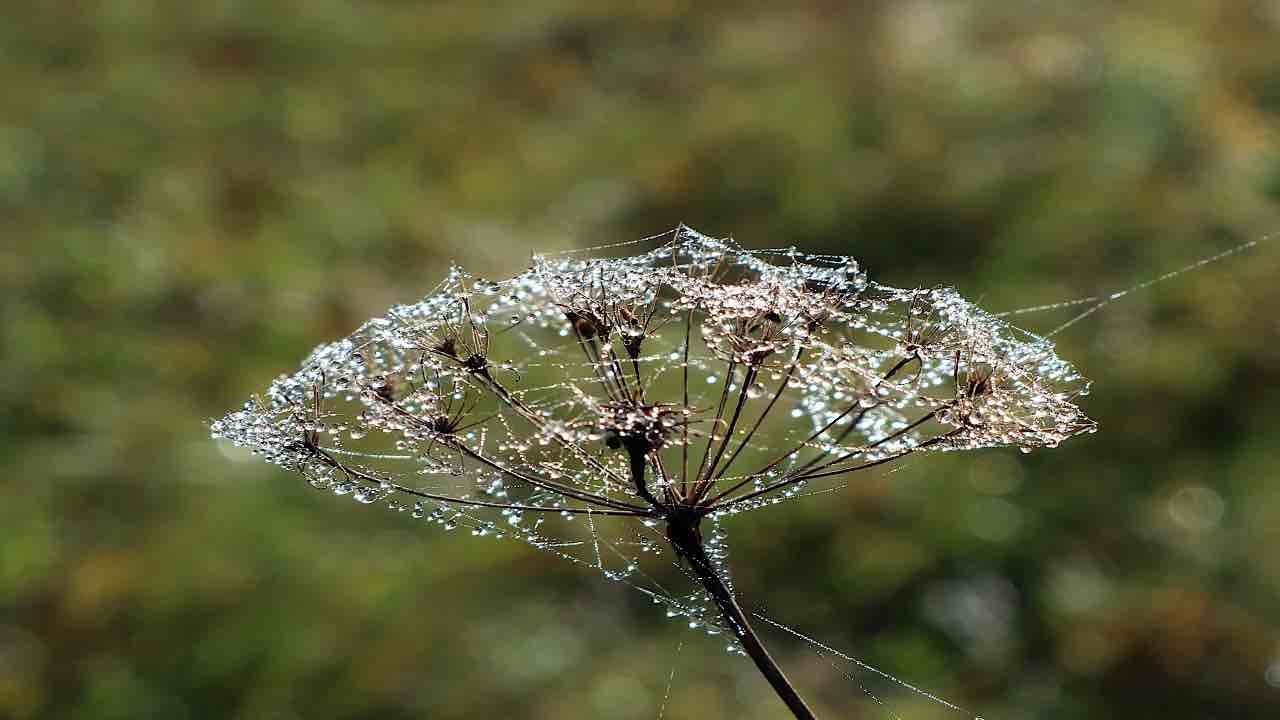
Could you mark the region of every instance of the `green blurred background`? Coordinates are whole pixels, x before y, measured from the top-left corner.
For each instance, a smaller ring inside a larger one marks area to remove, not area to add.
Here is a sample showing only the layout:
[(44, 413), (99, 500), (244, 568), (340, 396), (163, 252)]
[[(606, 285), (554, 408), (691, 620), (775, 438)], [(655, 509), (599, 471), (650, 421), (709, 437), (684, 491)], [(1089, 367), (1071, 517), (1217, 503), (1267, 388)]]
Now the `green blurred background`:
[[(876, 279), (896, 285), (952, 284), (995, 311), (1118, 289), (1280, 228), (1280, 2), (893, 2), (701, 3), (220, 1), (201, 3), (84, 0), (5, 4), (0, 14), (0, 367), (0, 718), (779, 718), (784, 710), (747, 661), (726, 657), (719, 643), (667, 620), (639, 594), (524, 547), (435, 532), (392, 514), (340, 501), (209, 439), (206, 423), (386, 305), (417, 299), (456, 261), (484, 276), (519, 272), (532, 253), (638, 238), (683, 223), (757, 247), (788, 245), (858, 256)], [(1061, 350), (1097, 382), (1086, 404), (1102, 431), (1053, 451), (928, 457), (835, 494), (731, 520), (732, 563), (747, 604), (988, 718), (1264, 718), (1280, 709), (1280, 250), (1273, 243), (1127, 298), (1059, 335)], [(765, 629), (766, 639), (823, 717), (964, 718), (867, 673), (853, 679), (795, 639)], [(1023, 315), (1022, 325), (1048, 331), (1071, 313)]]

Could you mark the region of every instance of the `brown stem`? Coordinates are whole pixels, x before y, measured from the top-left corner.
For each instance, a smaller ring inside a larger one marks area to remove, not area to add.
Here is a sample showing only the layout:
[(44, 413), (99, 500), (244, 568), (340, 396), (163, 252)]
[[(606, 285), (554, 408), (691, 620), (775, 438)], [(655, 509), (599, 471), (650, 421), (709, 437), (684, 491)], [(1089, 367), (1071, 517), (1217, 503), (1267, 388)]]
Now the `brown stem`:
[(745, 404), (748, 398), (748, 389), (755, 380), (759, 369), (755, 366), (749, 366), (739, 390), (739, 394), (736, 406), (726, 429), (724, 437), (718, 450), (701, 481), (699, 489), (695, 491), (695, 497), (701, 497), (713, 485), (715, 469), (730, 443)]
[(804, 351), (803, 346), (797, 350), (795, 358), (790, 365), (783, 379), (766, 407), (758, 416), (753, 426), (726, 462), (715, 475), (715, 479), (721, 479), (737, 457), (748, 444), (785, 391), (799, 364), (799, 360)]
[[(521, 401), (496, 380), (486, 368), (479, 371), (473, 371), (473, 375), (478, 378), (483, 386), (495, 395), (498, 399), (509, 407), (535, 427), (540, 429), (545, 428), (545, 423), (541, 416)], [(583, 451), (578, 444), (568, 441), (558, 433), (551, 433), (552, 438), (560, 445), (581, 458), (584, 463), (591, 465), (602, 474), (621, 483), (622, 479), (617, 474)]]
[(736, 361), (730, 361), (726, 374), (715, 418), (711, 425), (711, 430), (708, 435), (707, 443), (704, 449), (704, 454), (697, 471), (695, 484), (692, 497), (698, 497), (703, 490), (702, 483), (706, 466), (717, 438), (716, 433), (717, 427), (723, 422), (724, 412), (730, 394), (730, 390), (736, 371)]
[[(726, 504), (734, 504), (797, 482), (875, 466), (935, 443), (940, 439), (934, 438), (921, 445), (906, 449), (903, 453), (894, 454), (887, 458), (843, 470), (822, 473), (818, 472), (861, 455), (901, 436), (933, 418), (951, 404), (947, 404), (930, 412), (903, 428), (866, 446), (854, 449), (833, 460), (824, 463), (818, 466), (816, 471), (810, 471), (815, 462), (810, 461), (797, 470), (786, 474), (783, 478), (761, 489), (726, 502)], [(755, 478), (755, 476), (748, 476), (731, 488), (719, 494), (710, 500), (707, 505), (714, 508), (720, 501)]]
[(760, 489), (738, 497), (711, 505), (716, 510), (722, 510), (751, 500), (797, 482), (826, 477), (842, 475), (879, 466), (928, 448), (938, 444), (962, 432), (964, 428), (959, 428), (935, 437), (880, 459), (863, 463), (859, 465), (821, 472), (814, 472), (784, 478)]
[[(781, 455), (765, 466), (747, 475), (740, 481), (732, 487), (718, 494), (711, 502), (712, 504), (717, 500), (729, 495), (801, 451), (811, 442), (818, 438), (855, 410), (861, 407), (861, 403), (855, 401), (844, 411), (835, 417), (824, 426), (810, 435), (792, 449)], [(874, 392), (882, 383), (889, 380), (915, 357), (910, 356), (900, 361), (882, 378), (873, 387), (869, 392)], [(843, 440), (860, 422), (870, 408), (863, 407), (850, 426), (843, 431), (838, 442)], [(811, 467), (814, 461), (810, 461), (803, 468)], [(819, 455), (816, 459), (821, 459), (823, 455)]]
[(633, 483), (638, 495), (656, 509), (662, 506), (652, 494), (645, 481), (645, 474), (649, 449), (642, 442), (633, 441), (626, 443), (626, 448), (629, 458), (629, 468)]
[(731, 591), (714, 568), (703, 548), (698, 528), (699, 516), (675, 516), (668, 517), (667, 534), (678, 555), (686, 559), (699, 581), (715, 601), (726, 623), (756, 666), (797, 720), (815, 720), (814, 714), (763, 645)]
[[(689, 405), (689, 358), (693, 312), (691, 308), (688, 312), (685, 324), (685, 334), (683, 350), (683, 401), (682, 408), (687, 412)], [(688, 456), (689, 446), (689, 424), (685, 422), (682, 429), (683, 437), (681, 450), (682, 456), (681, 495), (687, 497), (689, 488)]]

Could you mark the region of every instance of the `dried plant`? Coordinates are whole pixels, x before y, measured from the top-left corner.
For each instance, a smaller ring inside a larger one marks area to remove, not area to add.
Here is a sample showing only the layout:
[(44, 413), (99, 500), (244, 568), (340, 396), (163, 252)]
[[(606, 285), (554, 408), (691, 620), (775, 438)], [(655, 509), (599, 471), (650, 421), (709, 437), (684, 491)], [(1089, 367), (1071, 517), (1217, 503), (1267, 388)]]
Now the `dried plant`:
[(749, 656), (797, 719), (814, 716), (754, 633), (730, 579), (722, 520), (920, 453), (1002, 446), (1049, 447), (1095, 426), (1073, 403), (1088, 385), (1045, 339), (1012, 327), (946, 288), (898, 289), (871, 282), (853, 259), (783, 250), (755, 251), (681, 227), (649, 240), (657, 249), (618, 259), (582, 259), (575, 254), (536, 258), (528, 271), (500, 283), (476, 279), (455, 267), (441, 286), (417, 304), (398, 306), (339, 341), (318, 347), (295, 374), (281, 377), (243, 409), (213, 423), (212, 431), (304, 476), (312, 486), (480, 536), (512, 538), (602, 572), (607, 578), (634, 586), (693, 627), (730, 636), (728, 650)]

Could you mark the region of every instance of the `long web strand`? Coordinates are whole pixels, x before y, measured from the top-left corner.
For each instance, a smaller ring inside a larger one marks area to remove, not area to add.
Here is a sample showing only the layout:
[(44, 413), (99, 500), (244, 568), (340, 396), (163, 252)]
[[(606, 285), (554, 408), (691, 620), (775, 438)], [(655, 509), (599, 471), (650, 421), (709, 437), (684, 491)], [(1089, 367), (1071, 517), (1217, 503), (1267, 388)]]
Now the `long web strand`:
[(862, 680), (855, 675), (844, 668), (840, 667), (838, 663), (822, 651), (814, 650), (815, 654), (827, 660), (833, 669), (848, 681), (855, 684), (870, 698), (878, 705), (884, 709), (892, 720), (902, 720), (902, 718), (890, 709), (884, 701), (870, 690)]
[(806, 642), (819, 651), (838, 657), (904, 688), (917, 695), (958, 713), (962, 713), (976, 720), (982, 720), (982, 718), (961, 707), (852, 656), (842, 652), (820, 642), (809, 636), (769, 618), (758, 612), (753, 611), (751, 615), (778, 629)]
[(665, 690), (663, 700), (658, 713), (657, 720), (662, 720), (665, 714), (665, 710), (670, 697), (672, 687), (684, 641), (681, 639), (677, 646), (676, 653), (676, 658), (673, 662), (672, 667), (668, 676)]
[(1051, 337), (1067, 329), (1097, 312), (1111, 303), (1126, 296), (1249, 250), (1260, 244), (1280, 237), (1280, 233), (1271, 233), (1260, 238), (1242, 243), (1228, 249), (1201, 259), (1177, 269), (1165, 273), (1122, 290), (1103, 295), (1094, 295), (1070, 300), (1015, 309), (994, 314), (995, 317), (1007, 317), (1068, 308), (1093, 303), (1084, 311), (1044, 335), (1044, 337)]

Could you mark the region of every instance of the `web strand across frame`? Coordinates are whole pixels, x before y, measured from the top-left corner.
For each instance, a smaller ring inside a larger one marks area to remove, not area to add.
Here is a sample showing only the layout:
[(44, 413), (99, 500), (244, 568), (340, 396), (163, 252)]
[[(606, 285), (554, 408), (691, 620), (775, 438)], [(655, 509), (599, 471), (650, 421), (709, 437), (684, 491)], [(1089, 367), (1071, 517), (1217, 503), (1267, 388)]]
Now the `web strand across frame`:
[(1095, 295), (1063, 301), (1026, 307), (995, 313), (996, 317), (1004, 318), (1089, 305), (1085, 310), (1046, 333), (1044, 337), (1051, 338), (1089, 317), (1112, 303), (1125, 297), (1231, 257), (1251, 250), (1261, 244), (1267, 243), (1280, 236), (1280, 232), (1269, 234), (1257, 239), (1244, 242), (1220, 252), (1200, 259), (1194, 262), (1118, 291), (1114, 291), (1104, 295)]
[(682, 638), (677, 645), (676, 651), (672, 666), (667, 678), (664, 694), (658, 713), (657, 720), (663, 720), (670, 697), (677, 669), (684, 643)]
[[(953, 703), (867, 663), (860, 659), (831, 647), (805, 634), (771, 619), (758, 612), (753, 612), (753, 616), (771, 626), (805, 642), (821, 655), (833, 656), (850, 663), (862, 670), (876, 675), (916, 695), (947, 709), (975, 720), (984, 719)], [(882, 701), (860, 682), (863, 691), (871, 697), (879, 704), (883, 705)]]

